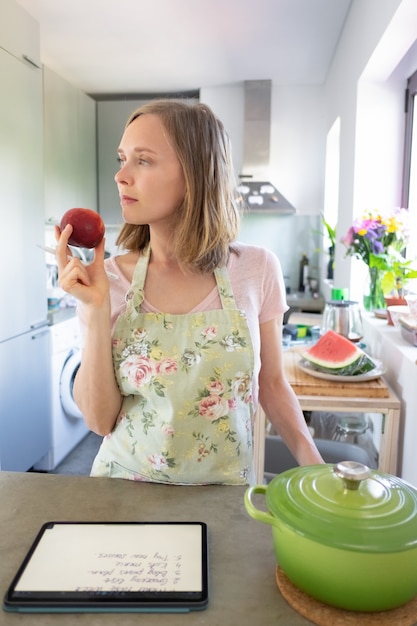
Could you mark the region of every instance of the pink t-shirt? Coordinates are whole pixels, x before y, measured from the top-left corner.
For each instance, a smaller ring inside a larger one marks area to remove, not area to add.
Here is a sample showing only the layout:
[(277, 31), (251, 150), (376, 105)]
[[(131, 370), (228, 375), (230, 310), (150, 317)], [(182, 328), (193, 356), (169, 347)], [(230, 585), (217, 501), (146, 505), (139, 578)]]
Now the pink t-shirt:
[[(260, 325), (277, 317), (288, 309), (284, 282), (280, 262), (274, 253), (261, 247), (240, 243), (233, 244), (235, 248), (240, 253), (230, 255), (227, 267), (236, 304), (238, 309), (243, 310), (246, 314), (254, 351), (255, 382), (258, 378), (260, 367)], [(110, 278), (111, 318), (113, 333), (117, 317), (124, 312), (126, 308), (125, 296), (130, 287), (130, 283), (121, 272), (116, 261), (117, 257), (111, 257), (105, 260), (106, 270), (117, 275), (118, 279)], [(221, 303), (216, 286), (211, 293), (196, 307), (189, 313), (221, 308)], [(86, 333), (83, 306), (79, 302), (77, 310), (80, 322), (81, 334)], [(145, 298), (142, 307), (142, 311), (157, 311)], [(254, 392), (255, 407), (257, 403), (257, 383)]]

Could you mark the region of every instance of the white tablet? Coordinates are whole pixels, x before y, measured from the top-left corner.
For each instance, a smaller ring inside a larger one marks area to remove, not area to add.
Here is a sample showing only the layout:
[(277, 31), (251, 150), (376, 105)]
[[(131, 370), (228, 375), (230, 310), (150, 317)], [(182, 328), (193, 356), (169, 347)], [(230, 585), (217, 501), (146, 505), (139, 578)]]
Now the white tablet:
[(3, 607), (6, 611), (35, 612), (185, 612), (207, 608), (208, 599), (207, 527), (203, 522), (49, 522), (43, 525), (5, 595)]

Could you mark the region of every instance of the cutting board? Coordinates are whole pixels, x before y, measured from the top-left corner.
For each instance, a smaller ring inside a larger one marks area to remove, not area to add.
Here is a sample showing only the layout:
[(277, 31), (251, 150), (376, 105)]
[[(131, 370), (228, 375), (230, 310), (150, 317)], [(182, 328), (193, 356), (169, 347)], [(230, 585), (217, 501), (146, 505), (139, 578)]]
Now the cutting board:
[(305, 346), (291, 349), (283, 352), (284, 362), (284, 369), (286, 377), (291, 386), (297, 395), (311, 395), (335, 397), (378, 398), (384, 398), (389, 397), (389, 391), (385, 383), (382, 378), (369, 381), (357, 382), (335, 382), (316, 378), (301, 370), (297, 365), (300, 358), (299, 352), (305, 348)]

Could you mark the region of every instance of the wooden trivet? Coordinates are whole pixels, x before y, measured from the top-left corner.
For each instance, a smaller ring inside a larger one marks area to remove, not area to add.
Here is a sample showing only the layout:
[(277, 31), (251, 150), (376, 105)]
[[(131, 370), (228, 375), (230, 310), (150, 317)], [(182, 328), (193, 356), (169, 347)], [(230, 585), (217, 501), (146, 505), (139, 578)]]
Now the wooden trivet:
[(417, 597), (400, 607), (386, 611), (368, 613), (364, 612), (349, 611), (330, 606), (311, 597), (296, 587), (278, 566), (276, 572), (276, 579), (277, 585), (283, 597), (295, 611), (318, 626), (417, 626)]

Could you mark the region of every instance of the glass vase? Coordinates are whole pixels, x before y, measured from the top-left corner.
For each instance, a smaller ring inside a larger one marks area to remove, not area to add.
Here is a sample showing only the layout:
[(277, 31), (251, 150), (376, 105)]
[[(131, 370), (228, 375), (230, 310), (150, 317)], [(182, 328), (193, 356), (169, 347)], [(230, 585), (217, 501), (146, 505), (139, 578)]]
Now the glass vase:
[(381, 283), (382, 275), (378, 268), (374, 267), (368, 267), (369, 274), (368, 289), (368, 293), (364, 294), (363, 302), (365, 310), (372, 312), (376, 310), (385, 309), (386, 305)]

